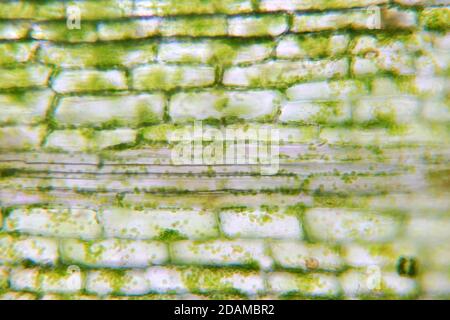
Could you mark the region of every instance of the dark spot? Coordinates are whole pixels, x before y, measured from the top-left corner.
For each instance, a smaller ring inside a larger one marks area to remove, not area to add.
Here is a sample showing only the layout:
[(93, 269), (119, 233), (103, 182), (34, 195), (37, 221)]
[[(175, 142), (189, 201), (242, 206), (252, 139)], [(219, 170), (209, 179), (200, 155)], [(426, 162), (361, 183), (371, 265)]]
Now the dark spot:
[(397, 266), (397, 272), (399, 275), (406, 276), (414, 277), (417, 273), (418, 266), (417, 265), (417, 261), (415, 258), (411, 257), (403, 257), (403, 256), (398, 259)]

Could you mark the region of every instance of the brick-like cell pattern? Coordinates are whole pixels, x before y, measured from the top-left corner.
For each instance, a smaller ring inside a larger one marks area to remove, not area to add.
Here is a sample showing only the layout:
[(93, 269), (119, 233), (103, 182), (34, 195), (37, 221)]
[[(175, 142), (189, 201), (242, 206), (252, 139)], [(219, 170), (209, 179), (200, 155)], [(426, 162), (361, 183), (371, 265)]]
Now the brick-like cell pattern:
[[(450, 0), (142, 0), (0, 1), (0, 299), (73, 299), (312, 298), (443, 298), (450, 299), (450, 85)], [(172, 165), (170, 136), (176, 129), (192, 127), (195, 120), (202, 120), (205, 126), (222, 129), (271, 128), (280, 131), (280, 169), (276, 175), (262, 175), (257, 164), (236, 166)], [(74, 11), (80, 13), (80, 29), (69, 27)]]

